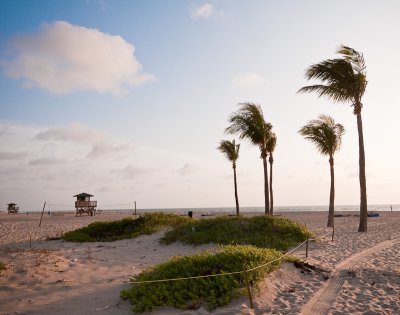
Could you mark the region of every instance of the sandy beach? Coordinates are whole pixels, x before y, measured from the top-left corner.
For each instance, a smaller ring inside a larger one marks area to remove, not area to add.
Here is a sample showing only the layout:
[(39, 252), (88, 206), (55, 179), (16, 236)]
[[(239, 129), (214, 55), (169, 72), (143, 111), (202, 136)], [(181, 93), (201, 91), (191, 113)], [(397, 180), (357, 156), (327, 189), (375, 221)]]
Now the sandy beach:
[[(215, 246), (207, 245), (194, 247), (180, 243), (161, 245), (157, 241), (163, 236), (162, 232), (129, 240), (123, 240), (110, 243), (69, 243), (58, 240), (48, 240), (59, 236), (63, 233), (99, 220), (106, 221), (133, 215), (129, 213), (102, 213), (94, 217), (85, 216), (76, 217), (72, 214), (45, 215), (39, 229), (40, 214), (25, 214), (11, 215), (0, 213), (0, 260), (7, 264), (7, 270), (0, 273), (0, 314), (132, 314), (130, 303), (119, 299), (119, 292), (129, 286), (129, 276), (140, 273), (143, 269), (166, 260), (173, 255), (186, 255)], [(305, 245), (293, 253), (316, 268), (306, 270), (297, 268), (290, 264), (285, 264), (278, 270), (265, 279), (259, 290), (254, 290), (254, 309), (250, 309), (248, 299), (244, 296), (224, 307), (214, 310), (213, 314), (400, 314), (400, 264), (400, 212), (380, 212), (380, 217), (369, 219), (367, 233), (357, 233), (359, 217), (351, 216), (335, 217), (335, 234), (333, 243), (331, 239), (331, 228), (326, 228), (327, 212), (294, 212), (280, 214), (307, 226), (316, 235), (329, 234), (315, 242), (310, 242), (308, 258), (305, 257)], [(204, 309), (182, 311), (164, 306), (151, 314), (210, 314)]]

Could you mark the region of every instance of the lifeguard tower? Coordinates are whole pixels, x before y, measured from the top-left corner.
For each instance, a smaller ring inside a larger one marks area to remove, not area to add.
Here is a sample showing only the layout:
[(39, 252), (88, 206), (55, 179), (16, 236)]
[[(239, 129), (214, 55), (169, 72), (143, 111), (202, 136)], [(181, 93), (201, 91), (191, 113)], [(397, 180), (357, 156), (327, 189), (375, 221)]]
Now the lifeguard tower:
[(94, 196), (93, 195), (85, 193), (81, 193), (74, 196), (78, 199), (75, 201), (76, 215), (77, 216), (86, 213), (91, 216), (95, 215), (97, 205), (97, 201), (90, 200), (90, 198)]
[(18, 208), (17, 204), (13, 203), (9, 203), (7, 209), (9, 214), (17, 214), (19, 211), (19, 206)]

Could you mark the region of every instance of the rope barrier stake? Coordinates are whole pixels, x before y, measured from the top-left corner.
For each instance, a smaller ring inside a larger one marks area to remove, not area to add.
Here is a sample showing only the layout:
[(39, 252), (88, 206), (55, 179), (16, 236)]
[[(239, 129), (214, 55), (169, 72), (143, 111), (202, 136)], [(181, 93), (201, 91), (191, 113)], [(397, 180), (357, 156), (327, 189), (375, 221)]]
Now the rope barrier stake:
[(308, 258), (308, 254), (309, 242), (309, 237), (307, 237), (306, 244), (306, 258)]
[(244, 268), (244, 272), (246, 284), (249, 300), (251, 310), (252, 309), (254, 309), (253, 304), (251, 292), (249, 283), (248, 276), (246, 268)]
[(333, 225), (332, 232), (332, 243), (334, 240), (335, 228)]
[(41, 215), (40, 221), (39, 224), (39, 228), (41, 226), (43, 214), (45, 209), (46, 204), (46, 200), (44, 203), (43, 209)]

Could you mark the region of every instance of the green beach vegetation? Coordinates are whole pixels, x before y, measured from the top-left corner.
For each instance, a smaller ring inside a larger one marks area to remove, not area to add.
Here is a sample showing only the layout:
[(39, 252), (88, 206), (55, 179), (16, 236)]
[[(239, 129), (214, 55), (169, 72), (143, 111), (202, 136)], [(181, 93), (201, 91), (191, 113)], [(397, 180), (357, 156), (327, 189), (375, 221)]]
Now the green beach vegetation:
[[(245, 275), (243, 271), (237, 274), (184, 280), (134, 284), (128, 289), (121, 291), (121, 298), (130, 300), (133, 306), (133, 311), (138, 312), (151, 311), (163, 305), (167, 305), (181, 309), (196, 309), (202, 306), (209, 309), (228, 304), (231, 300), (245, 293), (246, 283)], [(236, 246), (230, 245), (219, 247), (215, 252), (207, 251), (188, 256), (176, 256), (164, 263), (149, 269), (134, 277), (133, 281), (147, 281), (188, 277), (204, 276), (241, 271), (272, 262), (266, 266), (247, 273), (249, 282), (255, 286), (267, 274), (278, 268), (282, 260), (294, 262), (296, 258), (289, 256), (276, 260), (284, 254), (276, 250), (259, 248), (247, 245)]]
[(241, 216), (231, 217), (225, 216), (206, 219), (191, 219), (185, 216), (165, 213), (148, 213), (138, 218), (126, 218), (121, 220), (105, 222), (94, 222), (85, 227), (65, 233), (63, 237), (64, 241), (78, 242), (113, 241), (134, 238), (140, 235), (154, 233), (163, 229), (168, 229), (160, 243), (169, 244), (177, 241), (197, 245), (211, 243), (224, 245), (233, 244), (249, 245), (280, 250), (286, 250), (305, 240), (310, 234), (304, 227), (288, 219), (270, 216), (263, 216), (245, 217)]
[(278, 250), (285, 250), (295, 246), (305, 240), (310, 234), (304, 227), (290, 220), (283, 218), (270, 216), (238, 217), (223, 217), (218, 217), (207, 219), (190, 221), (184, 224), (176, 226), (167, 232), (160, 242), (168, 244), (177, 241), (181, 241), (185, 243), (197, 245), (211, 243), (221, 244), (226, 245), (230, 244), (251, 245), (264, 248), (272, 248)]
[(173, 257), (166, 262), (150, 268), (135, 276), (134, 281), (145, 281), (205, 276), (232, 272), (236, 274), (213, 277), (205, 277), (187, 280), (132, 284), (131, 288), (121, 291), (120, 296), (124, 299), (129, 299), (133, 306), (133, 311), (138, 312), (151, 311), (162, 305), (166, 305), (182, 309), (195, 309), (201, 306), (211, 309), (227, 304), (233, 299), (243, 294), (246, 287), (244, 270), (267, 264), (268, 265), (247, 273), (251, 285), (256, 286), (265, 275), (278, 268), (282, 261), (297, 261), (293, 256), (283, 256), (283, 251), (295, 246), (306, 239), (310, 234), (304, 227), (285, 218), (269, 216), (261, 216), (249, 217), (237, 216), (231, 217), (227, 216), (203, 219), (190, 219), (185, 216), (162, 213), (149, 213), (136, 219), (128, 218), (119, 221), (97, 222), (90, 224), (86, 227), (66, 233), (62, 238), (67, 241), (83, 242), (102, 241), (112, 241), (136, 237), (143, 234), (150, 234), (164, 229), (168, 229), (160, 243), (168, 244), (177, 241), (196, 245), (210, 243), (218, 244), (216, 249), (189, 256)]
[(190, 219), (185, 216), (179, 216), (174, 214), (158, 213), (149, 213), (135, 219), (131, 218), (126, 218), (121, 220), (105, 222), (94, 222), (85, 227), (65, 233), (62, 240), (73, 242), (92, 242), (101, 241), (106, 242), (134, 238), (140, 235), (153, 233), (168, 227), (172, 227), (189, 221)]
[(5, 270), (7, 269), (6, 266), (6, 264), (4, 262), (0, 261), (0, 273)]
[(345, 132), (343, 125), (336, 123), (332, 117), (325, 115), (320, 115), (318, 119), (309, 121), (308, 124), (302, 127), (299, 132), (304, 138), (309, 140), (316, 145), (317, 149), (321, 154), (329, 156), (330, 172), (331, 179), (330, 194), (327, 227), (334, 227), (334, 205), (335, 193), (334, 170), (334, 153), (340, 149), (342, 141), (342, 137)]

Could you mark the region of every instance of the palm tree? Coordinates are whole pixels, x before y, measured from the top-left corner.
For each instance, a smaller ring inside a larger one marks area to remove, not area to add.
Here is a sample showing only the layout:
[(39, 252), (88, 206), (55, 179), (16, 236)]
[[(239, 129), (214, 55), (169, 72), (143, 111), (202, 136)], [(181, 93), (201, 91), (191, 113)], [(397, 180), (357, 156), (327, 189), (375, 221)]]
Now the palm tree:
[(218, 148), (226, 157), (228, 160), (232, 162), (232, 166), (234, 173), (234, 188), (235, 192), (236, 210), (236, 214), (238, 217), (239, 213), (239, 204), (237, 191), (237, 187), (236, 166), (236, 162), (239, 157), (239, 154), (240, 144), (235, 144), (235, 140), (230, 141), (226, 140), (222, 140)]
[(252, 144), (259, 147), (263, 162), (264, 174), (264, 185), (265, 207), (265, 214), (270, 215), (269, 200), (268, 175), (267, 158), (268, 154), (266, 144), (267, 137), (273, 125), (265, 122), (265, 121), (261, 107), (257, 104), (251, 103), (241, 103), (238, 111), (233, 113), (229, 118), (230, 126), (225, 129), (225, 132), (229, 134), (238, 134), (240, 139), (246, 139)]
[(277, 138), (275, 133), (271, 131), (270, 132), (267, 139), (266, 147), (267, 151), (269, 154), (270, 174), (270, 181), (269, 185), (270, 193), (270, 214), (273, 215), (274, 198), (273, 197), (273, 188), (272, 184), (273, 178), (273, 164), (274, 160), (273, 157), (273, 153), (275, 149), (277, 141)]
[(325, 96), (336, 102), (341, 102), (350, 103), (353, 108), (353, 112), (356, 116), (357, 120), (359, 149), (359, 171), (360, 193), (360, 215), (359, 232), (367, 232), (367, 218), (368, 214), (367, 209), (366, 174), (365, 173), (365, 157), (362, 122), (361, 112), (363, 107), (362, 98), (365, 92), (367, 84), (366, 71), (366, 65), (364, 59), (363, 54), (350, 47), (341, 45), (337, 52), (343, 58), (329, 59), (310, 66), (306, 71), (306, 76), (308, 80), (313, 79), (320, 79), (325, 85), (321, 84), (306, 86), (300, 89), (299, 92), (316, 92), (319, 97)]
[(303, 126), (299, 131), (300, 134), (315, 144), (318, 150), (321, 154), (329, 156), (331, 182), (330, 193), (328, 218), (327, 227), (334, 227), (334, 200), (335, 196), (334, 173), (334, 153), (340, 149), (342, 140), (342, 136), (345, 132), (343, 125), (336, 123), (332, 117), (325, 115), (320, 115), (318, 119), (309, 121), (307, 125)]

